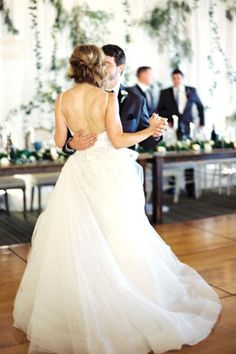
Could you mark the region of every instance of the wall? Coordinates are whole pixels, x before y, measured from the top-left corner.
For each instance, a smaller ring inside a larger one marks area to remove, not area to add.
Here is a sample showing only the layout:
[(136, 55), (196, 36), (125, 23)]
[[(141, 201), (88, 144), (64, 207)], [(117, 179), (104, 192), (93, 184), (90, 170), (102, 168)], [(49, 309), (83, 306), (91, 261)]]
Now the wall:
[[(185, 61), (181, 69), (185, 72), (186, 84), (196, 87), (203, 102), (207, 106), (206, 115), (206, 135), (208, 138), (213, 122), (216, 126), (216, 130), (222, 135), (225, 135), (225, 116), (233, 113), (236, 109), (236, 84), (230, 85), (225, 76), (225, 70), (222, 56), (217, 53), (211, 34), (209, 23), (208, 12), (209, 5), (212, 0), (199, 0), (199, 9), (195, 11), (188, 25), (188, 29), (192, 42), (195, 55), (192, 63)], [(34, 38), (30, 29), (30, 20), (27, 7), (28, 0), (10, 0), (6, 2), (11, 11), (14, 23), (21, 33), (17, 37), (8, 34), (0, 21), (0, 125), (2, 125), (9, 110), (29, 100), (34, 92), (35, 88), (35, 72), (33, 46)], [(129, 77), (129, 84), (133, 84), (135, 80), (134, 72), (139, 65), (149, 65), (153, 67), (155, 72), (155, 79), (160, 82), (163, 87), (170, 85), (170, 69), (168, 59), (168, 43), (166, 43), (167, 49), (165, 54), (160, 53), (154, 40), (149, 38), (148, 34), (141, 28), (133, 25), (130, 31), (132, 39), (130, 44), (125, 43), (124, 37), (126, 32), (124, 24), (124, 7), (121, 1), (99, 0), (101, 1), (89, 0), (85, 2), (93, 9), (101, 9), (112, 13), (104, 41), (106, 43), (115, 43), (126, 49)], [(223, 48), (231, 64), (236, 71), (236, 21), (230, 23), (224, 16), (225, 5), (221, 0), (217, 0), (216, 15), (220, 30), (220, 40)], [(49, 63), (52, 43), (49, 34), (54, 13), (52, 7), (47, 2), (41, 2), (39, 12), (40, 32), (43, 45), (42, 50), (44, 63)], [(140, 20), (146, 11), (156, 4), (164, 3), (167, 1), (156, 1), (130, 0), (130, 21)], [(12, 132), (14, 144), (22, 148), (24, 131), (27, 127), (23, 125), (25, 117), (19, 112), (9, 123), (9, 127)], [(42, 123), (49, 126), (53, 124), (53, 112), (43, 114), (35, 111), (28, 119), (28, 126), (36, 126)], [(60, 57), (70, 56), (71, 49), (65, 35), (58, 39)], [(216, 65), (210, 70), (207, 55), (213, 52)], [(209, 90), (215, 78), (218, 84), (211, 97)], [(68, 8), (79, 2), (75, 0), (67, 0), (63, 3)], [(51, 74), (44, 73), (44, 81), (46, 82), (47, 76)], [(61, 77), (61, 85), (67, 86)], [(215, 74), (216, 69), (220, 72)], [(96, 43), (100, 45), (104, 43)]]

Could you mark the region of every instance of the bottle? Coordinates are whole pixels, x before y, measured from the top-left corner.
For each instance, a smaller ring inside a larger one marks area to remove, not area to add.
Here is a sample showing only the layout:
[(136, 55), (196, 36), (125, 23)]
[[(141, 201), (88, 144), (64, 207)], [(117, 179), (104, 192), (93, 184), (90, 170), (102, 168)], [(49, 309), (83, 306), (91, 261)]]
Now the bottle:
[(6, 148), (7, 156), (10, 161), (14, 161), (15, 155), (15, 151), (11, 137), (11, 136), (10, 132), (7, 136), (7, 144)]
[(215, 141), (218, 140), (218, 133), (217, 135), (215, 131), (215, 127), (213, 124), (211, 135), (211, 140)]

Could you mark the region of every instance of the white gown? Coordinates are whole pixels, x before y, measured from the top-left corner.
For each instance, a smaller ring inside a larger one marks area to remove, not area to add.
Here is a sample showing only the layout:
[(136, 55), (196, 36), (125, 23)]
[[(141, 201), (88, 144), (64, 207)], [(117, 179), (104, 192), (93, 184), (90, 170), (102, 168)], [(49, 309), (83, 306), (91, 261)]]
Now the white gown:
[(192, 345), (208, 337), (222, 308), (216, 294), (197, 272), (185, 264), (181, 263), (149, 223), (144, 212), (144, 197), (142, 185), (129, 149), (114, 149), (105, 132), (100, 134), (94, 146), (84, 151), (78, 151), (68, 159), (64, 166), (46, 209), (40, 216), (34, 231), (31, 251), (28, 257), (28, 262), (14, 304), (14, 326), (24, 330), (31, 343), (29, 353), (39, 352), (63, 354), (148, 354), (152, 349), (155, 354), (174, 349), (180, 349), (183, 344)]

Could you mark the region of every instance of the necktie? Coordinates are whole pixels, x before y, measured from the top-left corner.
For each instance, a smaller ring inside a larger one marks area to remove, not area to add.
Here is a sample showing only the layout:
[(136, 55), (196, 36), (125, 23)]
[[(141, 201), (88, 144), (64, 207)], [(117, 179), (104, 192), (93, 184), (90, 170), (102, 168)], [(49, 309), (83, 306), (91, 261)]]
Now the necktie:
[(145, 94), (146, 94), (147, 104), (150, 111), (153, 109), (153, 99), (152, 94), (150, 90), (147, 90)]

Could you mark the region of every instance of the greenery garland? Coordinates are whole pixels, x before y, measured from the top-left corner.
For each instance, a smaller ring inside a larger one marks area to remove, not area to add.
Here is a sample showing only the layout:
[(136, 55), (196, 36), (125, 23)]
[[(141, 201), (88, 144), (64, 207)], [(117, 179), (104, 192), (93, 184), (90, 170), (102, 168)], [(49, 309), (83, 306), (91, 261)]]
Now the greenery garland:
[[(0, 166), (6, 166), (10, 164), (14, 164), (18, 165), (23, 164), (31, 164), (37, 162), (49, 161), (64, 162), (69, 157), (53, 146), (52, 148), (41, 148), (40, 150), (24, 149), (14, 149), (11, 153), (10, 157), (5, 152), (0, 152)], [(236, 142), (231, 142), (223, 140), (209, 141), (205, 141), (193, 140), (195, 141), (189, 140), (177, 141), (175, 145), (169, 145), (163, 140), (158, 144), (157, 148), (149, 149), (144, 148), (140, 146), (138, 151), (142, 153), (146, 152), (151, 153), (158, 151), (159, 153), (172, 152), (195, 151), (196, 153), (201, 151), (210, 153), (212, 150), (223, 149), (236, 149)]]
[(6, 153), (4, 153), (0, 152), (0, 166), (3, 165), (14, 164), (18, 165), (25, 164), (29, 164), (42, 161), (51, 161), (64, 162), (67, 158), (69, 156), (67, 156), (63, 153), (54, 147), (53, 146), (50, 150), (49, 148), (45, 149), (43, 148), (38, 151), (29, 149), (16, 149), (11, 153), (11, 157), (9, 158)]
[(201, 141), (199, 140), (194, 140), (186, 139), (188, 140), (177, 141), (174, 145), (170, 145), (165, 142), (165, 140), (161, 141), (156, 148), (144, 148), (140, 146), (138, 147), (138, 151), (141, 153), (147, 152), (150, 153), (157, 151), (161, 153), (170, 152), (181, 152), (185, 151), (206, 152), (211, 152), (212, 150), (223, 149), (236, 149), (236, 142), (232, 141), (227, 141), (223, 139), (214, 141), (212, 140)]

